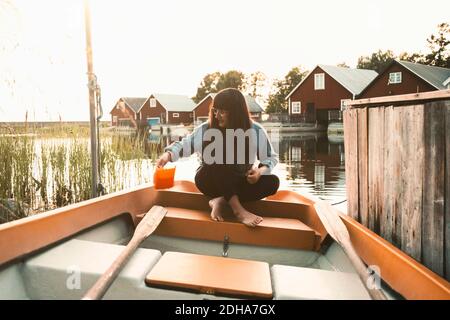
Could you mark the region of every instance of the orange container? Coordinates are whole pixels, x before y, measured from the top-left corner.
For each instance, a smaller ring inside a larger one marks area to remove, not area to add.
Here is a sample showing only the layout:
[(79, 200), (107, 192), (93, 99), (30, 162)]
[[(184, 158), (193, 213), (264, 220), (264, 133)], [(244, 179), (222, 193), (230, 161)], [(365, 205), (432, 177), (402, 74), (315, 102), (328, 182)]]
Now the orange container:
[(175, 167), (166, 169), (162, 168), (156, 168), (153, 179), (155, 189), (163, 189), (172, 187), (174, 185)]

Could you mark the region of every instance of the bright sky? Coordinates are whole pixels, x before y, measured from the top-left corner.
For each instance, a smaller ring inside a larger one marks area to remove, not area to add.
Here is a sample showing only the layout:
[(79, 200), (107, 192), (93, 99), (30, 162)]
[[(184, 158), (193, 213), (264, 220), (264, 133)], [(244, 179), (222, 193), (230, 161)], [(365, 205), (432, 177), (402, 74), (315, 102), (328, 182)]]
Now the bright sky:
[[(102, 89), (104, 120), (110, 119), (109, 111), (120, 96), (139, 96), (146, 97), (153, 92), (193, 95), (205, 74), (217, 71), (225, 72), (234, 69), (247, 73), (262, 71), (271, 79), (282, 78), (292, 67), (300, 65), (309, 70), (318, 64), (337, 64), (343, 62), (354, 68), (360, 55), (368, 55), (375, 51), (391, 49), (397, 54), (403, 51), (412, 52), (427, 51), (426, 38), (437, 30), (437, 24), (450, 21), (450, 0), (429, 0), (421, 3), (402, 0), (321, 0), (311, 1), (289, 0), (230, 0), (226, 1), (204, 0), (90, 0), (94, 70)], [(61, 115), (62, 120), (89, 121), (83, 0), (0, 0), (0, 121), (24, 121), (27, 110), (29, 121), (57, 121)]]

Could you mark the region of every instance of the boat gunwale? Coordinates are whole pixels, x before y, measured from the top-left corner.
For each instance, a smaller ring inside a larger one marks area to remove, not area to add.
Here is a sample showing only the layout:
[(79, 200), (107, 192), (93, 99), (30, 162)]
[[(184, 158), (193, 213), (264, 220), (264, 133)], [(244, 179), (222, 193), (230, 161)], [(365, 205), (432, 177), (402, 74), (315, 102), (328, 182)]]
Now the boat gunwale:
[[(93, 226), (101, 223), (123, 214), (129, 214), (135, 224), (137, 214), (148, 211), (150, 203), (156, 198), (158, 192), (153, 192), (153, 186), (150, 184), (145, 184), (132, 189), (124, 190), (74, 204), (52, 210), (6, 223), (0, 225), (0, 267), (4, 265), (62, 240), (70, 237)], [(38, 233), (37, 237), (30, 236)]]
[[(407, 299), (417, 300), (424, 299), (435, 299), (450, 300), (450, 283), (446, 280), (428, 268), (421, 264), (392, 244), (338, 209), (334, 208), (348, 229), (352, 243), (356, 251), (363, 261), (368, 265), (375, 265), (379, 266), (381, 270), (388, 270), (387, 275), (386, 272), (382, 272), (381, 277), (388, 285)], [(291, 197), (303, 201), (304, 196), (296, 193), (290, 193)], [(321, 200), (314, 196), (309, 194), (306, 196), (317, 202)], [(395, 258), (395, 267), (393, 268), (388, 264)], [(424, 289), (423, 285), (427, 286), (426, 290), (415, 290), (414, 286)], [(409, 275), (407, 280), (402, 280), (406, 278), (404, 274)], [(398, 271), (402, 268), (403, 272)], [(385, 258), (389, 255), (389, 259)]]

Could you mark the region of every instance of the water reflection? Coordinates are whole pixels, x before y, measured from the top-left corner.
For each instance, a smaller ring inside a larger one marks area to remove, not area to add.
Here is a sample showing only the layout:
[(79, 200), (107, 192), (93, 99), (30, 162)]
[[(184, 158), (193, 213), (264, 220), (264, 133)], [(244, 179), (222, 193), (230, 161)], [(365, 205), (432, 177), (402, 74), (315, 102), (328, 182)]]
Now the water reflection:
[(325, 199), (334, 201), (345, 199), (345, 171), (344, 142), (342, 136), (332, 136), (328, 137), (326, 133), (304, 133), (295, 135), (282, 135), (280, 145), (280, 162), (285, 165), (285, 186), (292, 190), (305, 191), (319, 196)]

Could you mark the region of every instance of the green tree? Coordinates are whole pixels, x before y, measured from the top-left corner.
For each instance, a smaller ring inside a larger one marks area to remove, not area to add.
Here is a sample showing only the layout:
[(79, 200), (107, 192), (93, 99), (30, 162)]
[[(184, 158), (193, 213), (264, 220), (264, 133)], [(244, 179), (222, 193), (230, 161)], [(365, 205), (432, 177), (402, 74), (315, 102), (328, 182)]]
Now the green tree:
[(443, 67), (450, 68), (450, 50), (448, 45), (450, 44), (450, 27), (448, 23), (442, 23), (438, 25), (438, 30), (436, 35), (432, 34), (428, 39), (427, 37), (428, 47), (430, 48), (431, 52), (425, 56), (425, 62), (430, 65)]
[(399, 60), (407, 61), (415, 63), (419, 63), (426, 64), (425, 58), (424, 55), (423, 55), (419, 53), (414, 53), (410, 54), (406, 52), (402, 52), (399, 56)]
[(205, 75), (199, 86), (197, 90), (196, 96), (192, 98), (197, 104), (199, 102), (210, 93), (211, 93), (217, 92), (217, 86), (221, 73), (219, 72), (216, 72)]
[(223, 89), (231, 87), (231, 88), (235, 88), (240, 90), (244, 90), (246, 86), (245, 79), (245, 74), (239, 71), (231, 70), (223, 74), (220, 72), (216, 72), (206, 75), (201, 82), (197, 90), (196, 96), (192, 98), (197, 104), (200, 101), (210, 93), (215, 93)]
[(291, 69), (287, 74), (283, 80), (275, 80), (273, 85), (274, 89), (274, 92), (270, 94), (268, 100), (268, 104), (266, 108), (266, 113), (272, 113), (287, 112), (287, 102), (285, 99), (287, 95), (291, 92), (296, 85), (298, 85), (308, 73), (308, 71), (303, 71), (301, 67), (299, 66)]
[[(428, 54), (414, 53), (410, 54), (406, 52), (402, 52), (398, 57), (400, 60), (429, 65), (450, 68), (450, 50), (449, 46), (450, 42), (450, 25), (447, 23), (440, 23), (438, 26), (437, 34), (432, 34), (430, 37), (426, 39), (430, 51)], [(357, 68), (366, 69), (371, 69), (376, 71), (379, 73), (396, 57), (390, 49), (383, 53), (380, 49), (379, 51), (374, 53), (370, 56), (359, 56)]]
[(362, 69), (367, 69), (374, 70), (380, 74), (384, 69), (391, 61), (395, 59), (394, 53), (390, 49), (385, 52), (378, 50), (378, 52), (372, 53), (372, 56), (360, 56), (358, 59), (357, 68)]
[(266, 75), (262, 72), (261, 71), (257, 71), (250, 74), (250, 75), (246, 77), (246, 83), (247, 93), (254, 98), (261, 98), (262, 96), (261, 90), (265, 85), (266, 79), (267, 79)]
[(344, 62), (342, 62), (336, 65), (339, 67), (351, 68)]
[(219, 91), (226, 88), (235, 88), (240, 90), (244, 90), (246, 86), (245, 82), (245, 78), (246, 78), (245, 74), (239, 71), (233, 70), (232, 70), (220, 75), (217, 85), (217, 91)]

